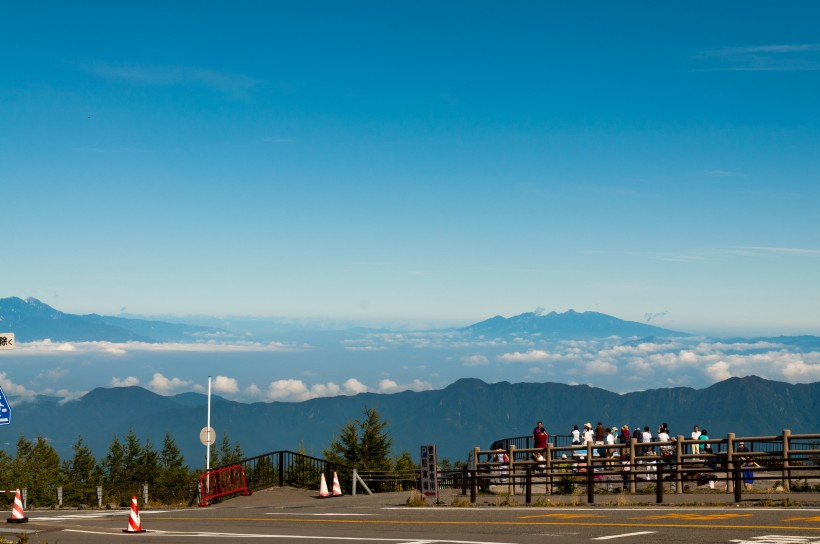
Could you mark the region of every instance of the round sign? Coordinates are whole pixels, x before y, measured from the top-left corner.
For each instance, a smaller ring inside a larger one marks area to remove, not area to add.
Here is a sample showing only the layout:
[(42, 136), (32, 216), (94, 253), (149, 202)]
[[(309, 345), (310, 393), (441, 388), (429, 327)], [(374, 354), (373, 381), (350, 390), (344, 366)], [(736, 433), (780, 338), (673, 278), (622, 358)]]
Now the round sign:
[(216, 439), (216, 435), (215, 430), (211, 427), (206, 427), (201, 428), (200, 435), (200, 440), (203, 445), (213, 445)]

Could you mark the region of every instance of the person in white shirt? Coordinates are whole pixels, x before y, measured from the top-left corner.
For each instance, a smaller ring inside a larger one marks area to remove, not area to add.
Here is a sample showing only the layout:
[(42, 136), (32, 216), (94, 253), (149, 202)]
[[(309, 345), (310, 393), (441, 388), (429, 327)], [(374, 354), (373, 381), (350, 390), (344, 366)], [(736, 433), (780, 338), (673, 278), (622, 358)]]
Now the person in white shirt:
[(642, 443), (646, 444), (644, 447), (643, 454), (645, 455), (652, 449), (649, 445), (652, 440), (652, 436), (648, 425), (644, 427), (641, 439)]
[(587, 423), (584, 425), (583, 438), (583, 444), (593, 443), (594, 441), (593, 433), (591, 423)]
[[(700, 439), (701, 433), (698, 426), (699, 425), (695, 425), (691, 434), (691, 439), (696, 441)], [(692, 444), (692, 454), (699, 455), (700, 453), (700, 446), (697, 442)]]

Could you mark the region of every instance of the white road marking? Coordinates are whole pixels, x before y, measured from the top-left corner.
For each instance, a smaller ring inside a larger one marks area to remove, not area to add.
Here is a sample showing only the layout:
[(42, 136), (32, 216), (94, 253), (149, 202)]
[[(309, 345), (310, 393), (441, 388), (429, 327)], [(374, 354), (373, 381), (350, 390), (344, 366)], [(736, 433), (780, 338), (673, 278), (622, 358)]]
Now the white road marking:
[(626, 537), (643, 535), (655, 533), (657, 531), (640, 531), (642, 532), (637, 532), (622, 534), (593, 538), (592, 540), (606, 540), (619, 538)]
[[(95, 519), (109, 517), (118, 517), (123, 516), (126, 520), (129, 516), (129, 511), (125, 510), (121, 511), (104, 511), (50, 516), (38, 517), (40, 516), (31, 517), (31, 521), (63, 521), (68, 520)], [(170, 512), (171, 511), (159, 510), (154, 510), (150, 511), (144, 511), (140, 512), (140, 517), (146, 516), (148, 514), (158, 514)]]
[[(392, 538), (360, 537), (337, 537), (322, 535), (285, 535), (263, 534), (224, 533), (210, 532), (194, 532), (160, 531), (154, 530), (147, 533), (151, 533), (171, 536), (203, 538), (207, 537), (228, 538), (251, 538), (258, 539), (262, 538), (273, 539), (316, 540), (328, 541), (332, 540), (370, 542), (384, 542), (406, 544), (516, 544), (494, 541), (472, 541), (429, 539), (422, 540), (407, 538), (402, 539)], [(65, 532), (69, 532), (85, 534), (111, 535), (115, 533), (107, 532), (72, 529), (64, 529)]]
[(347, 516), (373, 516), (377, 514), (361, 513), (314, 513), (292, 512), (267, 512), (266, 515), (272, 515), (295, 516), (340, 516), (338, 517)]

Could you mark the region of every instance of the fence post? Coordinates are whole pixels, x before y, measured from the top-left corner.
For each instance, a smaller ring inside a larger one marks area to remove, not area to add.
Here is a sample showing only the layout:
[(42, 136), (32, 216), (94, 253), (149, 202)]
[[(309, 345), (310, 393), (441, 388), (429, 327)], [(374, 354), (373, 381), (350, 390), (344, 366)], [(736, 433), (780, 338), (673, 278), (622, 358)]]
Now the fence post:
[(525, 469), (525, 504), (532, 504), (532, 478), (531, 467), (527, 466)]
[(733, 459), (731, 463), (732, 467), (732, 477), (734, 488), (734, 500), (736, 503), (740, 503), (742, 499), (741, 469), (742, 460), (738, 459)]
[(545, 490), (547, 495), (550, 496), (553, 490), (552, 459), (553, 454), (552, 450), (553, 448), (552, 444), (548, 442), (547, 446), (547, 450), (545, 456), (546, 460), (545, 467), (545, 471), (546, 476), (545, 481)]
[(635, 472), (637, 468), (636, 455), (636, 450), (637, 438), (633, 436), (630, 439), (629, 447), (630, 455), (629, 459), (630, 467), (630, 473), (628, 478), (629, 482), (629, 492), (634, 494), (636, 491), (636, 479)]
[(677, 441), (675, 452), (675, 461), (676, 467), (675, 471), (676, 485), (676, 494), (683, 494), (683, 480), (684, 476), (683, 467), (683, 461), (682, 454), (684, 446), (684, 435), (678, 435), (676, 439)]
[(782, 435), (782, 449), (783, 463), (782, 484), (785, 492), (790, 492), (790, 463), (789, 459), (790, 455), (790, 439), (791, 431), (788, 429), (784, 429)]
[(656, 504), (663, 504), (664, 484), (664, 464), (662, 460), (656, 462)]
[[(587, 494), (587, 498), (588, 504), (594, 504), (594, 470), (591, 462), (591, 458), (587, 458), (586, 474)], [(590, 449), (591, 452), (591, 446)]]
[(280, 451), (278, 456), (279, 458), (278, 463), (278, 467), (279, 487), (284, 487), (284, 451)]
[(461, 493), (461, 495), (467, 495), (468, 479), (468, 470), (467, 466), (464, 466), (462, 470)]
[(727, 433), (727, 455), (726, 460), (727, 480), (727, 492), (731, 494), (734, 490), (734, 480), (733, 467), (734, 469), (733, 457), (735, 438), (735, 433)]
[(514, 496), (516, 494), (515, 492), (516, 484), (515, 486), (516, 477), (515, 444), (510, 444), (508, 454), (509, 458), (508, 469), (508, 492), (510, 496)]
[(470, 502), (475, 503), (477, 499), (477, 470), (471, 470), (470, 487)]

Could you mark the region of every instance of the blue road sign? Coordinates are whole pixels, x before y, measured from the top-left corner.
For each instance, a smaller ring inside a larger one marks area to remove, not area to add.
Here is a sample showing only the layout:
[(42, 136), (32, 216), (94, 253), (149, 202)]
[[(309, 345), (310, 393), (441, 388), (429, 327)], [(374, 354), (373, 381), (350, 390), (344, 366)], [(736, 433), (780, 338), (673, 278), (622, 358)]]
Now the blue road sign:
[(2, 390), (2, 387), (0, 387), (0, 425), (6, 425), (10, 424), (11, 418), (11, 412), (10, 407)]

